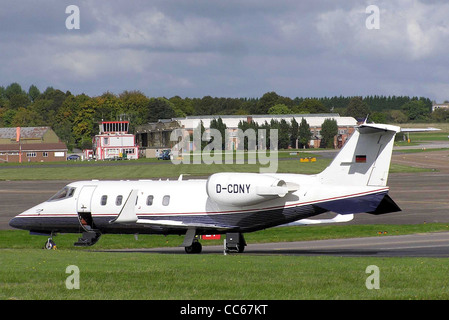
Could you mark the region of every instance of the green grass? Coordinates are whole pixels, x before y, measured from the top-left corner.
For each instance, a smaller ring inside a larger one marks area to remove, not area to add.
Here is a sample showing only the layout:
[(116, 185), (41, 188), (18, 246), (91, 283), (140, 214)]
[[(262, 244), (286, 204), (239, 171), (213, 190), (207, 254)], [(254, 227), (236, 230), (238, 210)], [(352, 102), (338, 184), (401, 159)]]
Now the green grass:
[[(296, 299), (449, 299), (449, 284), (447, 277), (449, 270), (447, 259), (413, 258), (345, 258), (325, 256), (312, 257), (284, 256), (216, 255), (174, 255), (77, 251), (11, 250), (1, 250), (0, 271), (0, 299), (44, 299), (48, 300), (75, 299), (85, 300), (104, 299), (179, 299), (187, 300), (200, 299), (237, 299), (241, 300), (274, 299), (279, 300)], [(80, 290), (68, 290), (64, 284), (68, 275), (65, 269), (70, 265), (76, 265), (80, 271)], [(366, 268), (371, 265), (376, 265), (380, 271), (380, 290), (368, 290), (365, 285), (367, 276)]]
[[(187, 179), (189, 175), (194, 176), (206, 176), (218, 172), (259, 172), (261, 167), (269, 167), (258, 164), (250, 164), (246, 163), (242, 164), (213, 164), (209, 165), (199, 164), (174, 164), (168, 161), (156, 165), (152, 165), (145, 162), (132, 162), (122, 163), (112, 166), (101, 163), (97, 163), (85, 166), (71, 165), (66, 166), (62, 165), (50, 166), (33, 166), (25, 165), (18, 167), (12, 167), (8, 166), (0, 167), (0, 180), (83, 180), (98, 179), (102, 180), (111, 179), (144, 179), (177, 178), (180, 174), (184, 174)], [(287, 173), (316, 174), (325, 169), (332, 160), (317, 157), (317, 162), (301, 163), (298, 155), (292, 159), (280, 160), (278, 162), (277, 172)], [(392, 164), (390, 172), (417, 172), (428, 171), (427, 169)]]
[[(213, 173), (230, 171), (235, 172), (259, 172), (260, 164), (213, 164), (209, 165), (199, 164), (174, 164), (168, 161), (161, 164), (153, 165), (142, 163), (134, 163), (121, 164), (114, 166), (100, 165), (102, 164), (83, 166), (43, 166), (33, 167), (29, 166), (17, 167), (4, 167), (0, 169), (0, 179), (5, 180), (72, 180), (95, 179), (148, 179), (173, 177), (177, 177), (181, 174), (200, 176), (209, 175)], [(329, 163), (329, 159), (318, 159), (317, 162), (309, 163), (300, 163), (298, 158), (293, 160), (282, 160), (278, 161), (278, 168), (277, 172), (300, 173), (317, 173), (323, 170)]]
[[(62, 235), (55, 238), (59, 249), (50, 251), (39, 249), (45, 241), (45, 237), (31, 236), (22, 231), (0, 231), (0, 240), (0, 252), (0, 299), (38, 299), (51, 300), (80, 299), (84, 300), (109, 299), (180, 299), (185, 300), (200, 299), (275, 300), (320, 299), (449, 299), (448, 259), (430, 258), (360, 258), (321, 256), (252, 256), (248, 254), (222, 255), (153, 254), (140, 252), (105, 252), (102, 250), (119, 247), (123, 248), (163, 246), (178, 246), (183, 238), (178, 236), (140, 236), (136, 242), (131, 235), (106, 235), (93, 247), (76, 249), (71, 246), (78, 235)], [(422, 224), (418, 225), (318, 226), (275, 228), (245, 235), (247, 242), (280, 241), (323, 239), (362, 236), (378, 236), (379, 230), (390, 235), (421, 232), (448, 231), (447, 224)], [(370, 265), (377, 265), (380, 271), (380, 290), (368, 290), (364, 284), (368, 276), (365, 269)], [(65, 273), (68, 265), (76, 265), (80, 271), (80, 289), (67, 290), (65, 282), (70, 273)]]

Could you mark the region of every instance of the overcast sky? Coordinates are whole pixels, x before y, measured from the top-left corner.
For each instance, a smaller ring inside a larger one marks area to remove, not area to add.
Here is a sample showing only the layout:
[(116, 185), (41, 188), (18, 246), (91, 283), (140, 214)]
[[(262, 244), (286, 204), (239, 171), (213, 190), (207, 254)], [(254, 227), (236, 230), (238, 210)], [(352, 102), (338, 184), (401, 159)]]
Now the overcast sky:
[[(0, 10), (0, 87), (18, 81), (26, 91), (32, 83), (42, 91), (48, 86), (77, 94), (84, 93), (94, 97), (108, 91), (118, 94), (126, 90), (139, 90), (151, 97), (165, 96), (198, 97), (209, 95), (217, 97), (261, 97), (265, 92), (274, 91), (283, 96), (298, 97), (389, 95), (425, 96), (440, 102), (449, 99), (449, 1), (397, 0), (300, 1), (296, 0), (195, 0), (83, 1), (69, 0), (13, 1), (2, 0)], [(66, 29), (66, 7), (74, 4), (80, 9), (80, 29)], [(379, 29), (367, 29), (366, 20), (373, 24), (373, 13), (365, 10), (370, 4), (379, 7)]]

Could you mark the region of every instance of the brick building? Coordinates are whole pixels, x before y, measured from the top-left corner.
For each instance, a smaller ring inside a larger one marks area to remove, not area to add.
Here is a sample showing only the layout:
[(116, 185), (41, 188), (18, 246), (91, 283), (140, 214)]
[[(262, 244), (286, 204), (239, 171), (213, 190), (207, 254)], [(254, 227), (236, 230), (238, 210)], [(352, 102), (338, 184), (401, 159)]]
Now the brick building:
[(55, 132), (49, 127), (25, 127), (17, 128), (0, 128), (0, 162), (41, 162), (62, 161), (66, 160), (68, 150), (66, 144), (61, 142)]

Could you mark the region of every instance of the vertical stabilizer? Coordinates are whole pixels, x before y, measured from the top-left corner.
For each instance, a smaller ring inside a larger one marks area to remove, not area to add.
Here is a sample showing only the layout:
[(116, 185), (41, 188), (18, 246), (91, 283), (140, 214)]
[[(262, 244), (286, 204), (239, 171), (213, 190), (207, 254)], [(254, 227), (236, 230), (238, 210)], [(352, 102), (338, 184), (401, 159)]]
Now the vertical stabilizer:
[(386, 186), (387, 182), (395, 134), (400, 132), (400, 128), (396, 126), (381, 124), (363, 124), (355, 128), (356, 130), (349, 140), (337, 155), (333, 161), (319, 176), (321, 182), (332, 185), (363, 186)]

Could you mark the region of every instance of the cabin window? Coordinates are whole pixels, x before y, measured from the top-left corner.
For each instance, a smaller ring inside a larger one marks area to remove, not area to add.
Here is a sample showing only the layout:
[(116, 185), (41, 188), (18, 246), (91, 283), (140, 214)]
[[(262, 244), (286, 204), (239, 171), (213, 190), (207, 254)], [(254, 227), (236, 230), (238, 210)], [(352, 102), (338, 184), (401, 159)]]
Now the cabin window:
[(49, 199), (48, 201), (55, 201), (62, 200), (68, 198), (73, 197), (75, 190), (75, 188), (66, 186)]
[(153, 195), (149, 195), (147, 198), (146, 204), (148, 205), (146, 206), (151, 206), (153, 203), (154, 196)]
[(120, 206), (122, 203), (123, 197), (122, 195), (118, 195), (116, 199), (116, 206)]
[(169, 195), (165, 195), (163, 198), (162, 205), (164, 206), (168, 206), (170, 202), (170, 197)]
[(101, 198), (101, 205), (104, 206), (107, 204), (107, 200), (108, 196), (107, 195), (103, 195)]

